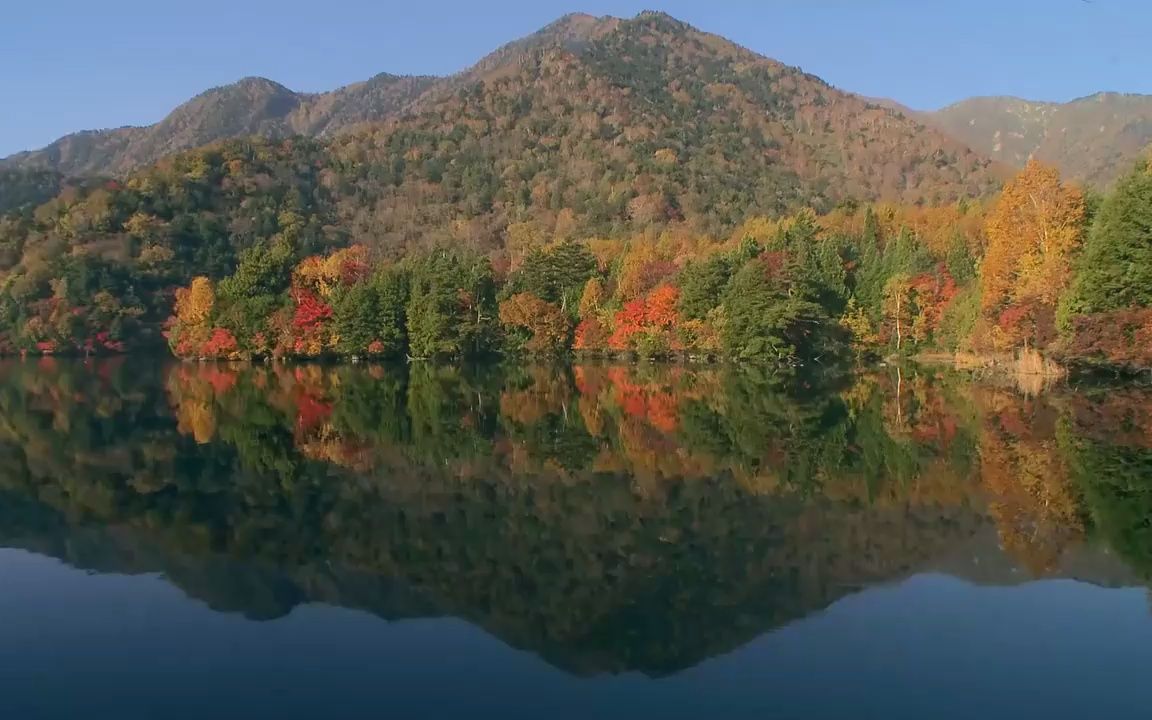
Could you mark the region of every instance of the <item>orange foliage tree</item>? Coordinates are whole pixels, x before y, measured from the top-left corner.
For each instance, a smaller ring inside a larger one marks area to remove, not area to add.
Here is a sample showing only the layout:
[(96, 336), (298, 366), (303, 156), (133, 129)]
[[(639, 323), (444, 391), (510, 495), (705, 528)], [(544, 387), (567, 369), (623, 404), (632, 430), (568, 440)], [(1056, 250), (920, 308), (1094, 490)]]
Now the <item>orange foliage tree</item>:
[(524, 345), (524, 349), (533, 352), (548, 353), (561, 351), (566, 347), (570, 329), (569, 320), (557, 306), (547, 302), (529, 293), (519, 293), (500, 303), (498, 313), (501, 323), (507, 328), (522, 328), (531, 335)]
[(654, 290), (645, 298), (628, 302), (615, 316), (614, 331), (608, 341), (609, 348), (616, 350), (634, 350), (651, 356), (678, 349), (680, 345), (676, 332), (679, 318), (677, 308), (680, 292), (675, 286), (663, 285)]
[[(1058, 171), (1035, 161), (1031, 162), (1005, 187), (986, 222), (987, 247), (981, 273), (981, 307), (986, 317), (999, 325), (990, 343), (1002, 349), (1036, 340), (1036, 327), (1053, 314), (1058, 297), (1069, 281), (1071, 255), (1081, 241), (1085, 216), (1084, 198), (1079, 189), (1061, 182)], [(1031, 308), (1030, 321), (1008, 328), (998, 321), (1003, 313), (1014, 306)]]

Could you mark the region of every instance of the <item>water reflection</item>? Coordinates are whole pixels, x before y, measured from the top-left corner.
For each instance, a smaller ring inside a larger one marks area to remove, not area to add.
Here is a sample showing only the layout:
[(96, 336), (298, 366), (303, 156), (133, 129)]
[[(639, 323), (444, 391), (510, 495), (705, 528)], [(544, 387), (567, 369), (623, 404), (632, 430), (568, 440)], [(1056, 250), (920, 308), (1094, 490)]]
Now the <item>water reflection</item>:
[(1025, 394), (934, 370), (884, 372), (810, 385), (783, 385), (755, 370), (634, 366), (521, 367), (153, 365), (123, 361), (84, 364), (47, 360), (0, 367), (0, 543), (60, 558), (77, 567), (115, 573), (161, 572), (184, 592), (216, 609), (259, 619), (279, 618), (306, 601), (363, 609), (385, 618), (457, 616), (574, 674), (638, 671), (665, 676), (726, 652), (864, 588), (933, 569), (983, 584), (1014, 584), (1033, 577), (1072, 577), (1103, 585), (1132, 585), (1152, 574), (1152, 402), (1138, 389)]

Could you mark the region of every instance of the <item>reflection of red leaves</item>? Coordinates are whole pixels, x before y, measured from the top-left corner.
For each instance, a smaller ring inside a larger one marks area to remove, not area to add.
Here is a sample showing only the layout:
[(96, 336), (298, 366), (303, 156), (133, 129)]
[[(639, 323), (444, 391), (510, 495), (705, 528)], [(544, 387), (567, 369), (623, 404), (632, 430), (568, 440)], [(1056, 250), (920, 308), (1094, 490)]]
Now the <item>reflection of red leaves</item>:
[(1001, 428), (1010, 435), (1016, 438), (1023, 438), (1028, 436), (1029, 432), (1029, 427), (1022, 416), (1018, 408), (1013, 407), (1001, 411), (997, 416)]
[(237, 373), (228, 370), (216, 367), (211, 367), (204, 370), (203, 377), (212, 387), (215, 394), (219, 396), (224, 394), (233, 388), (237, 381)]
[(296, 397), (297, 421), (298, 428), (304, 431), (312, 429), (322, 424), (332, 415), (333, 405), (307, 393), (302, 393)]
[(678, 409), (677, 402), (670, 393), (663, 392), (653, 395), (648, 399), (647, 418), (654, 427), (666, 433), (675, 432), (678, 426)]
[(613, 388), (617, 404), (626, 415), (643, 420), (653, 427), (665, 433), (674, 432), (678, 427), (678, 402), (673, 393), (660, 387), (644, 386), (633, 383), (627, 368), (610, 368), (607, 374)]

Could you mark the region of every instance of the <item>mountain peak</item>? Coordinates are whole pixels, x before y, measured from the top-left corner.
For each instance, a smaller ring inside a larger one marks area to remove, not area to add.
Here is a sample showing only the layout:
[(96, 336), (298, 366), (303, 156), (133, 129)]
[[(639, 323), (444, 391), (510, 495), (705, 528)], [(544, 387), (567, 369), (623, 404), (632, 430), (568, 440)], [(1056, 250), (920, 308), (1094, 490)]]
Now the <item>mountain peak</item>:
[(682, 29), (692, 29), (691, 25), (663, 11), (653, 10), (643, 10), (636, 15), (633, 19), (635, 21), (650, 21), (664, 24)]

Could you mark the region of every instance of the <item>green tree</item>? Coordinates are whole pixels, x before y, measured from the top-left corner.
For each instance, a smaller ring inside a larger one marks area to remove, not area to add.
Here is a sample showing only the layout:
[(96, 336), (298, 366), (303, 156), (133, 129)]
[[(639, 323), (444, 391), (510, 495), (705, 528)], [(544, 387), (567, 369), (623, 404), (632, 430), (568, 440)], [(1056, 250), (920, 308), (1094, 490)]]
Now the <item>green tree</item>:
[(1074, 315), (1105, 312), (1123, 308), (1152, 306), (1152, 165), (1142, 160), (1134, 170), (1122, 179), (1101, 206), (1079, 262), (1072, 286), (1061, 309), (1062, 320)]
[(494, 280), (490, 266), (486, 259), (473, 256), (464, 256), (448, 250), (439, 250), (412, 263), (411, 288), (407, 310), (409, 342), (413, 356), (425, 358), (440, 356), (475, 356), (493, 352), (498, 344), (498, 321)]
[(700, 320), (705, 318), (710, 310), (720, 305), (723, 299), (723, 293), (731, 278), (733, 269), (733, 262), (727, 255), (717, 254), (704, 260), (690, 263), (680, 275), (679, 282), (681, 291), (679, 309), (684, 318), (688, 320)]
[(338, 338), (337, 349), (340, 353), (392, 356), (404, 354), (407, 343), (406, 330), (407, 278), (399, 268), (388, 268), (363, 282), (357, 283), (339, 292), (333, 300), (333, 328)]
[(824, 333), (829, 320), (820, 305), (792, 291), (795, 285), (793, 278), (788, 277), (780, 253), (768, 253), (748, 263), (734, 276), (725, 293), (724, 300), (725, 321), (722, 333), (722, 341), (725, 352), (734, 358), (782, 361), (819, 355), (825, 348)]

